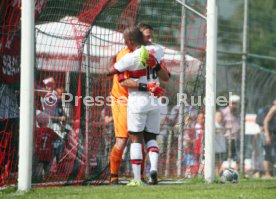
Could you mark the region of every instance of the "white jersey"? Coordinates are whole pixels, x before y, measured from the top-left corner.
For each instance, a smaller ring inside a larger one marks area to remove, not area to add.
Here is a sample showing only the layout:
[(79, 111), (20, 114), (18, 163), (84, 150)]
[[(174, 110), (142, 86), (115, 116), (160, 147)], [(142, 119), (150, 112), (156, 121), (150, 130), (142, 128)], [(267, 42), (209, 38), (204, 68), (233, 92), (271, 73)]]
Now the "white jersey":
[(146, 48), (149, 52), (149, 53), (154, 54), (155, 57), (159, 63), (160, 63), (164, 56), (164, 51), (162, 47), (160, 45), (156, 44), (150, 44), (152, 45), (147, 45)]
[[(137, 113), (147, 111), (160, 108), (159, 107), (159, 103), (158, 98), (151, 95), (151, 93), (143, 91), (138, 91), (137, 89), (133, 89), (129, 88), (128, 91), (129, 95), (128, 100), (128, 109), (132, 111), (130, 112)], [(146, 69), (142, 62), (141, 63), (140, 59), (141, 47), (133, 52), (125, 55), (121, 60), (115, 63), (114, 68), (120, 72), (129, 71), (137, 71), (142, 69)], [(161, 48), (157, 45), (149, 45), (144, 47), (151, 53), (153, 53), (158, 62), (160, 62), (160, 61), (163, 56), (163, 49)], [(149, 79), (148, 80), (146, 75), (138, 78), (131, 78), (134, 80), (139, 82), (140, 83), (144, 83), (146, 84), (151, 82), (155, 82), (159, 85), (159, 81), (157, 77), (155, 80), (151, 74)]]

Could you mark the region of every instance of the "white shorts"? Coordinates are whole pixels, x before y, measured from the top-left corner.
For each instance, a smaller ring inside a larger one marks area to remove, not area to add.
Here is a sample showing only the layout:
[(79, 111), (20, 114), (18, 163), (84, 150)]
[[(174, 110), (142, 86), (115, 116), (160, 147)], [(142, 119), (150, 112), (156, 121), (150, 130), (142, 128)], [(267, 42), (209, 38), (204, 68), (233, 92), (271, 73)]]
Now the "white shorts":
[(145, 131), (150, 133), (159, 134), (160, 130), (160, 109), (158, 108), (146, 112), (134, 113), (128, 110), (127, 116), (128, 131), (135, 132), (140, 132)]

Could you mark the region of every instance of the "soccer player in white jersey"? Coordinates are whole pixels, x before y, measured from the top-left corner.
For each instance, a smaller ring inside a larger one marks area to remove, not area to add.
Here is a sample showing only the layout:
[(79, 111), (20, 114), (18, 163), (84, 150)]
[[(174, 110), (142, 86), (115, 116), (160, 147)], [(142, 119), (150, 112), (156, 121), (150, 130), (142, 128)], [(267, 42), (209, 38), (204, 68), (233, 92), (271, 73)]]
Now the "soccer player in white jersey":
[[(137, 26), (140, 31), (142, 32), (145, 44), (150, 46), (150, 53), (153, 54), (151, 53), (158, 55), (158, 58), (162, 57), (161, 58), (161, 60), (159, 62), (163, 70), (164, 70), (168, 73), (166, 74), (158, 74), (159, 80), (162, 80), (163, 83), (165, 83), (169, 75), (170, 78), (170, 73), (167, 69), (163, 60), (164, 55), (164, 51), (163, 47), (155, 43), (153, 43), (153, 31), (154, 31), (152, 26), (148, 24), (143, 23), (139, 23)], [(155, 184), (157, 183), (157, 179), (155, 177), (155, 173), (153, 172), (151, 172), (151, 176), (150, 181), (151, 184)], [(153, 137), (152, 134), (146, 133), (148, 134), (144, 134), (144, 139), (147, 140), (152, 140), (152, 139), (156, 140), (156, 136)], [(160, 107), (160, 117), (165, 116), (161, 114), (167, 106), (163, 104)], [(153, 63), (149, 63), (152, 61), (156, 61), (154, 60), (148, 60), (148, 64), (151, 65), (151, 64), (156, 65)], [(161, 136), (160, 139), (163, 139), (163, 136)], [(152, 152), (149, 153), (152, 154)], [(162, 118), (161, 121), (162, 123)]]
[[(134, 176), (134, 180), (129, 183), (128, 186), (138, 186), (142, 184), (140, 175), (142, 156), (142, 142), (144, 137), (151, 165), (151, 184), (157, 184), (157, 171), (158, 155), (159, 149), (156, 141), (156, 137), (159, 133), (160, 127), (160, 117), (158, 96), (162, 95), (163, 89), (158, 86), (158, 81), (157, 76), (161, 75), (163, 80), (168, 80), (169, 78), (168, 74), (158, 63), (150, 69), (146, 64), (149, 55), (149, 51), (154, 50), (154, 56), (159, 63), (162, 55), (155, 50), (153, 45), (144, 46), (143, 35), (137, 27), (130, 27), (125, 30), (124, 35), (125, 43), (133, 52), (126, 55), (119, 61), (113, 67), (120, 73), (128, 70), (129, 78), (120, 83), (128, 88), (128, 118), (127, 116), (129, 136), (132, 142), (131, 144), (130, 151), (131, 160)], [(145, 136), (142, 135), (144, 131)]]
[[(160, 64), (163, 70), (165, 70), (169, 76), (170, 78), (170, 73), (165, 66), (163, 59), (162, 59), (164, 55), (164, 51), (163, 47), (155, 43), (153, 43), (153, 27), (148, 24), (143, 23), (139, 23), (137, 26), (141, 32), (142, 32), (145, 44), (145, 45), (149, 45), (154, 46), (154, 47), (150, 49), (150, 53), (154, 53), (161, 57)], [(162, 81), (163, 79), (163, 77), (165, 76), (159, 76)]]

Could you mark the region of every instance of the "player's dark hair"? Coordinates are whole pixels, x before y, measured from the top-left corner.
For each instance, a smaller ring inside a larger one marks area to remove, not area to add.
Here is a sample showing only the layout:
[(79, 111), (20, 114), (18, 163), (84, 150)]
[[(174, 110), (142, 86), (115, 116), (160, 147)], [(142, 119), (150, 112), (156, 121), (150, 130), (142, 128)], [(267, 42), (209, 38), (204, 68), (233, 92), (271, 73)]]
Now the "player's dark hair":
[(131, 27), (127, 27), (124, 32), (124, 38), (127, 38), (136, 45), (139, 46), (144, 45), (143, 35), (141, 31), (135, 26), (129, 26)]
[(153, 31), (153, 27), (148, 24), (142, 23), (138, 23), (137, 25), (138, 29), (142, 32), (147, 29), (151, 30), (152, 31)]

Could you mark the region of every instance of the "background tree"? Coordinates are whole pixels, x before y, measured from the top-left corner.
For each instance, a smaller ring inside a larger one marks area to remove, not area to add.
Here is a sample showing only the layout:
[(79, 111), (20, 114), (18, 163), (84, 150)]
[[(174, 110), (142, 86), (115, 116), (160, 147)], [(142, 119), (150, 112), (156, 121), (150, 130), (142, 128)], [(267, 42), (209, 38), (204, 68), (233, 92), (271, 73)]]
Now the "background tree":
[[(276, 37), (275, 33), (276, 29), (276, 23), (275, 19), (276, 15), (276, 1), (274, 0), (259, 1), (255, 0), (249, 0), (248, 15), (248, 53), (257, 55), (274, 57), (276, 59)], [(230, 52), (242, 52), (242, 43), (243, 21), (244, 14), (243, 1), (239, 0), (240, 1), (236, 1), (237, 5), (232, 17), (227, 19), (223, 18), (219, 18), (218, 28), (219, 32), (218, 37), (219, 42), (218, 46), (220, 50), (224, 50)], [(276, 60), (255, 58), (249, 55), (248, 62), (253, 63), (269, 69), (276, 69)], [(241, 55), (233, 54), (226, 54), (222, 55), (220, 54), (219, 58), (225, 60), (232, 60), (236, 61), (241, 60)]]

